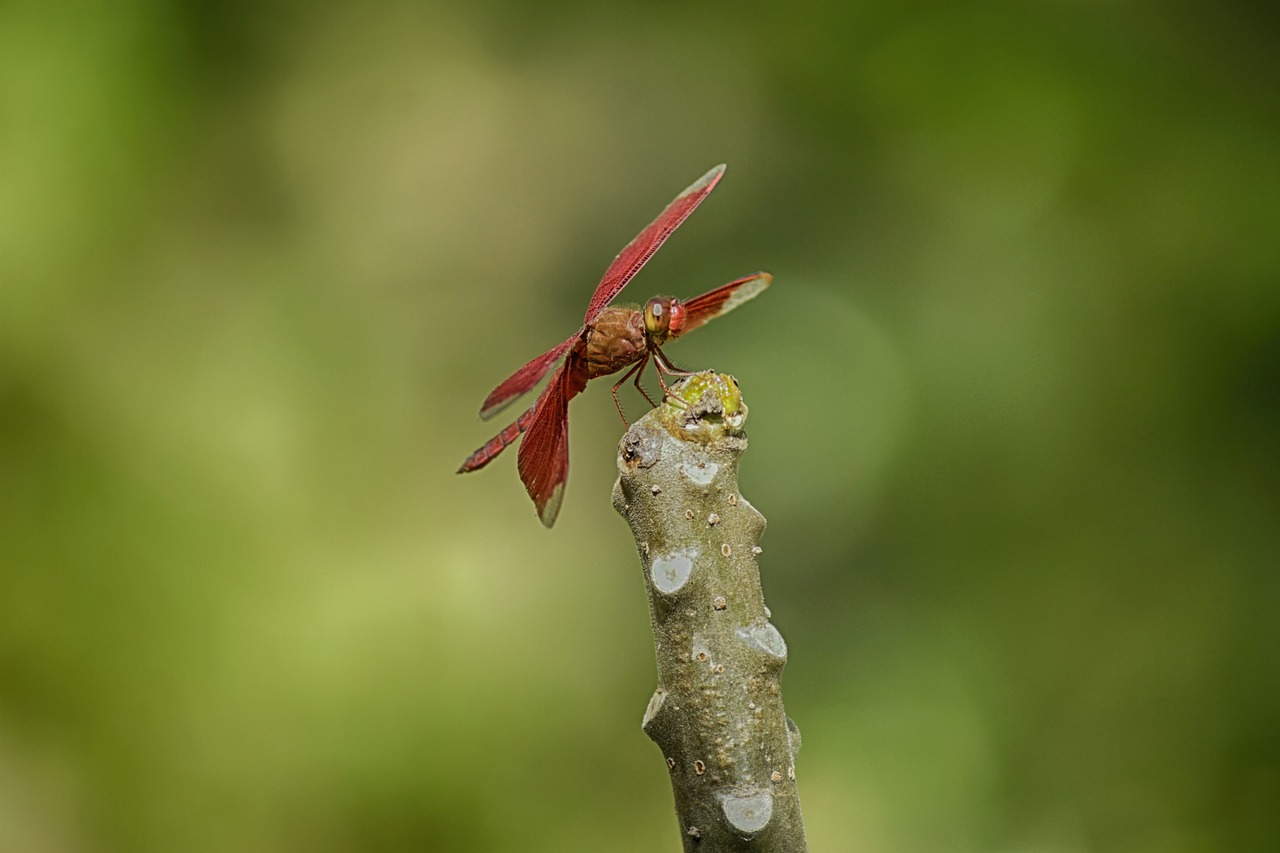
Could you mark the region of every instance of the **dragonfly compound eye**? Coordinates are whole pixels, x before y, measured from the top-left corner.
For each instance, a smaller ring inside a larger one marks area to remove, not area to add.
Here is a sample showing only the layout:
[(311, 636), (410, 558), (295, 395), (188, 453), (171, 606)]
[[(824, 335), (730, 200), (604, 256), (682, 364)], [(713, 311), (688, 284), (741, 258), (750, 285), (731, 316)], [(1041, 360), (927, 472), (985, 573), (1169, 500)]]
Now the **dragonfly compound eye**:
[(647, 302), (644, 313), (644, 318), (646, 330), (649, 335), (661, 339), (667, 338), (671, 316), (671, 299), (667, 297), (654, 297)]

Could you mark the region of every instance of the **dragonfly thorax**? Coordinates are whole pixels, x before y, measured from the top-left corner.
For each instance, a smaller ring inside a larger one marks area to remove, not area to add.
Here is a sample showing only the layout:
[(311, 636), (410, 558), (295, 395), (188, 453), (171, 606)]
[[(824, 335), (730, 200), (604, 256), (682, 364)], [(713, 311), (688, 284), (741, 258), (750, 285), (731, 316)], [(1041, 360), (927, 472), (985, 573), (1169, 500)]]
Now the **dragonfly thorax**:
[(649, 340), (644, 320), (644, 311), (634, 306), (610, 306), (602, 311), (599, 317), (587, 327), (585, 338), (577, 351), (585, 371), (585, 379), (591, 379), (611, 374), (642, 359), (648, 351)]

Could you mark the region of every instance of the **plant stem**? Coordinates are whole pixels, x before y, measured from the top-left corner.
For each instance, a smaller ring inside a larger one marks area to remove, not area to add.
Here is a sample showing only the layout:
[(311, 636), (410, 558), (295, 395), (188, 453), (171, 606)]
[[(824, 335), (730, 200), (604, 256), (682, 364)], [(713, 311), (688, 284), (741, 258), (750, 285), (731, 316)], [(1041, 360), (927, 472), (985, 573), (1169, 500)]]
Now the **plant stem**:
[(747, 443), (742, 429), (747, 411), (734, 378), (709, 372), (688, 377), (673, 387), (669, 399), (630, 428), (620, 446), (613, 504), (630, 524), (640, 553), (655, 640), (658, 684), (644, 717), (643, 729), (661, 748), (672, 782), (685, 851), (769, 851), (773, 853), (802, 853), (807, 850), (793, 762), (800, 746), (799, 733), (784, 711), (779, 678), (787, 659), (786, 644), (769, 620), (762, 593), (757, 560), (765, 519), (738, 491), (737, 465)]

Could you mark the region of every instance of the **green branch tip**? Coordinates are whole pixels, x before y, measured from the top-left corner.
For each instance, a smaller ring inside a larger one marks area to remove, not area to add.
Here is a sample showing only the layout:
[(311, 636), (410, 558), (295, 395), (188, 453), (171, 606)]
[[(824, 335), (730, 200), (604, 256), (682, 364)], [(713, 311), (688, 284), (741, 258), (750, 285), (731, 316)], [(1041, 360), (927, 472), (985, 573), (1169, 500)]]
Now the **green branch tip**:
[(703, 371), (685, 377), (669, 388), (663, 404), (657, 411), (657, 417), (670, 433), (685, 440), (708, 442), (721, 435), (742, 435), (747, 412), (738, 383), (732, 375)]

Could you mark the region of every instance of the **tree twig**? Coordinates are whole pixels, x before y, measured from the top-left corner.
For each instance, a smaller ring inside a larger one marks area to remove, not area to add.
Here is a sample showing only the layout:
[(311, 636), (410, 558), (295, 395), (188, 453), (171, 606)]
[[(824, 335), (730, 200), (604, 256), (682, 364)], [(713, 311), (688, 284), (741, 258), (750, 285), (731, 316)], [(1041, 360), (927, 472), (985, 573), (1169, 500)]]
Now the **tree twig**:
[(757, 559), (765, 518), (738, 492), (738, 461), (747, 444), (743, 429), (747, 411), (734, 378), (706, 371), (680, 381), (665, 402), (632, 426), (621, 443), (613, 504), (631, 525), (643, 565), (655, 643), (658, 685), (644, 716), (643, 729), (661, 748), (671, 778), (685, 851), (759, 851), (801, 853), (807, 849), (795, 778), (795, 757), (800, 745), (799, 732), (784, 711), (779, 681), (788, 651), (763, 602)]

